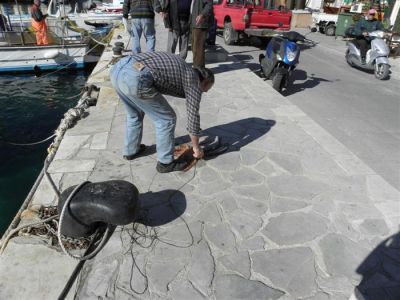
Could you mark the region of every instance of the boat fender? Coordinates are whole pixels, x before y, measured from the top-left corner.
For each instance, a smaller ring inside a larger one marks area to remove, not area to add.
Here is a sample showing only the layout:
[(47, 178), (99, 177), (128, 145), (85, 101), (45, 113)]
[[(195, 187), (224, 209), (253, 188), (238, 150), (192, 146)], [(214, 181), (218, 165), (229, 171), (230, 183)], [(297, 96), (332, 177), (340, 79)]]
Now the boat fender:
[(35, 65), (33, 69), (33, 71), (36, 77), (40, 77), (42, 74), (41, 68), (39, 66)]
[(43, 55), (45, 57), (43, 58), (49, 59), (53, 59), (55, 58), (60, 54), (58, 50), (54, 49), (46, 51)]
[[(132, 223), (138, 218), (139, 212), (139, 192), (135, 185), (129, 182), (121, 180), (110, 180), (110, 181), (91, 183), (89, 182), (81, 187), (77, 193), (71, 199), (68, 206), (64, 210), (63, 222), (61, 232), (65, 236), (76, 238), (90, 236), (101, 224), (122, 225), (126, 225)], [(60, 214), (67, 199), (76, 186), (71, 186), (61, 194), (58, 206), (58, 212)]]

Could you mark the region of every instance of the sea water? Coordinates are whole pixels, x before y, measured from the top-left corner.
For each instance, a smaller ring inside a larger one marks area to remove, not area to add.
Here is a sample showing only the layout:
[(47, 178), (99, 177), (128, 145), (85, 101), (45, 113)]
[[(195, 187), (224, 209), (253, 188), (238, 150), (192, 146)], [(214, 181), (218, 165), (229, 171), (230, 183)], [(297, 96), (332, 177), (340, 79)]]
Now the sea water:
[(30, 143), (42, 140), (53, 134), (65, 112), (76, 104), (79, 99), (79, 94), (85, 84), (88, 74), (82, 71), (62, 72), (42, 76), (37, 78), (33, 75), (0, 75), (0, 237), (4, 232), (10, 223), (26, 197), (42, 168), (44, 160), (47, 154), (47, 149), (51, 141), (36, 146), (14, 146), (9, 143)]

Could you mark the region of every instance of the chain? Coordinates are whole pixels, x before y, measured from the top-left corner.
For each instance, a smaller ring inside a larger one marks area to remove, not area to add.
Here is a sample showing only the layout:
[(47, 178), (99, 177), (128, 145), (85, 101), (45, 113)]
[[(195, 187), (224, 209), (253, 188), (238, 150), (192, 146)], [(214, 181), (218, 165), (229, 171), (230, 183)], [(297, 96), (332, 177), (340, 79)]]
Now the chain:
[[(58, 219), (53, 219), (38, 225), (25, 227), (18, 232), (18, 235), (23, 236), (36, 236), (44, 241), (49, 245), (53, 247), (59, 247), (57, 235), (58, 225)], [(87, 249), (90, 243), (92, 237), (80, 238), (79, 239), (63, 236), (62, 237), (63, 246), (70, 250), (76, 250)], [(38, 217), (42, 220), (58, 215), (57, 206), (42, 206), (39, 210)]]

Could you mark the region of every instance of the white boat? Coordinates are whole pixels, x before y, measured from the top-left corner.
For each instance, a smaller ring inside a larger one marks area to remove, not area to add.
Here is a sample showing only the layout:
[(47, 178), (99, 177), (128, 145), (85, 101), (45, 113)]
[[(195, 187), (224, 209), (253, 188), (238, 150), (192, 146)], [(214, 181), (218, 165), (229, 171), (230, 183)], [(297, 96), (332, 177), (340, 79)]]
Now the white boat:
[[(122, 7), (123, 1), (117, 0), (113, 0), (113, 2), (108, 4), (106, 3), (102, 4), (91, 10), (85, 10), (79, 13), (75, 10), (75, 12), (71, 12), (69, 8), (62, 3), (60, 3), (56, 0), (51, 0), (47, 7), (48, 22), (50, 19), (57, 20), (61, 18), (66, 18), (74, 23), (79, 27), (89, 31), (93, 30), (93, 26), (97, 27), (99, 26), (116, 25), (122, 21)], [(10, 14), (10, 15), (3, 13), (4, 16), (6, 16), (8, 24), (11, 25), (11, 30), (15, 30), (17, 28), (27, 28), (31, 26), (31, 18), (30, 14)]]
[(19, 72), (37, 72), (61, 69), (83, 69), (87, 63), (96, 61), (99, 56), (94, 56), (89, 53), (89, 47), (90, 38), (77, 37), (59, 36), (53, 33), (57, 30), (49, 28), (49, 45), (44, 45), (38, 46), (36, 43), (36, 38), (34, 33), (25, 30), (21, 31), (4, 31), (0, 32), (0, 73)]
[(102, 4), (97, 6), (96, 9), (97, 10), (107, 12), (118, 12), (118, 13), (122, 12), (123, 5), (124, 1), (122, 0), (105, 0), (107, 1), (103, 1)]
[[(80, 27), (85, 29), (89, 29), (88, 26), (97, 26), (114, 25), (120, 23), (122, 20), (122, 6), (120, 11), (117, 8), (108, 10), (103, 6), (91, 10), (87, 10), (82, 12), (71, 12), (65, 7), (63, 3), (59, 3), (55, 0), (51, 0), (49, 3), (47, 12), (48, 16), (56, 18), (67, 18), (72, 21), (73, 21)], [(108, 7), (114, 7), (114, 4)]]

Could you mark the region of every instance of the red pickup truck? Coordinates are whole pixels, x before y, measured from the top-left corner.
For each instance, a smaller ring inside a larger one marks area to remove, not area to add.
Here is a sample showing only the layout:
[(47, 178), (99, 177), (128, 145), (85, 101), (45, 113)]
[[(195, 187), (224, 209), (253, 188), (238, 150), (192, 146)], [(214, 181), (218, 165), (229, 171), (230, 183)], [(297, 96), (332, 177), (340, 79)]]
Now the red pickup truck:
[(226, 44), (230, 45), (236, 42), (241, 38), (247, 36), (253, 36), (264, 37), (269, 35), (275, 30), (282, 30), (286, 31), (290, 30), (290, 24), (292, 15), (291, 11), (286, 10), (284, 6), (279, 4), (280, 0), (214, 0), (213, 9), (218, 28), (224, 28), (223, 37)]

